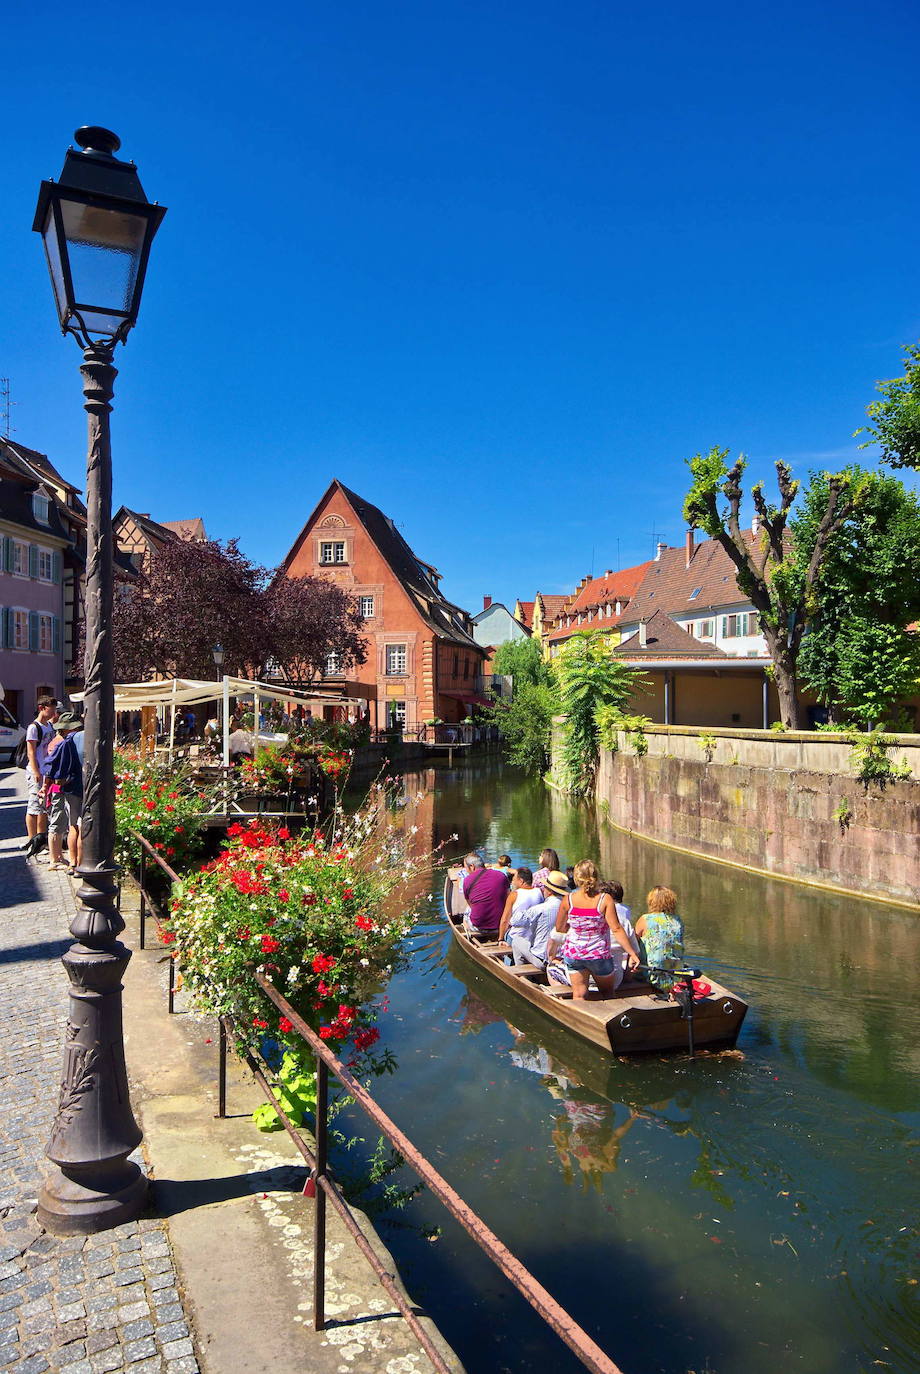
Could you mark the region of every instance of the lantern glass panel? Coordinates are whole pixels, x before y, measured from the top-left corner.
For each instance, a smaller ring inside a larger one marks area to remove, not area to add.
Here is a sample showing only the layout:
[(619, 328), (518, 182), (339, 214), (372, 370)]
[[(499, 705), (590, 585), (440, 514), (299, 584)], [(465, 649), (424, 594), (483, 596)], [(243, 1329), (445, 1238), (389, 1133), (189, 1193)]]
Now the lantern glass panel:
[(68, 314), (67, 294), (56, 229), (53, 206), (49, 205), (43, 231), (43, 240), (59, 316), (63, 326), (66, 322)]
[(122, 209), (102, 208), (64, 199), (60, 205), (73, 287), (74, 302), (88, 332), (113, 333), (126, 317), (132, 315), (135, 289), (148, 221), (147, 216), (132, 214)]

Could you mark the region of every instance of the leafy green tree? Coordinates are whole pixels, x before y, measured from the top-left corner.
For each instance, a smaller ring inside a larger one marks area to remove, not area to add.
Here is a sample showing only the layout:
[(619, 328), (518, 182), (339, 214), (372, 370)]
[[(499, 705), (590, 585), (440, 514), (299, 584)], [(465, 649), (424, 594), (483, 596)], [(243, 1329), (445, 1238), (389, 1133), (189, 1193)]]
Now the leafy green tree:
[(507, 641), (499, 646), (494, 655), (492, 669), (495, 674), (512, 677), (514, 690), (527, 682), (534, 685), (552, 683), (554, 679), (551, 670), (543, 657), (539, 640), (529, 637), (516, 640)]
[(610, 707), (623, 708), (644, 679), (636, 670), (612, 656), (604, 633), (585, 631), (572, 635), (554, 662), (559, 683), (559, 705), (566, 718), (562, 761), (568, 790), (576, 797), (583, 797), (592, 790), (599, 759), (599, 739), (598, 712)]
[(904, 376), (878, 382), (876, 388), (882, 398), (866, 407), (870, 423), (858, 431), (870, 435), (863, 447), (876, 443), (880, 446), (882, 460), (893, 467), (920, 470), (920, 344), (903, 346), (906, 359)]
[[(849, 469), (849, 474), (859, 496), (849, 513), (828, 540), (821, 576), (820, 594), (809, 607), (808, 629), (802, 643), (799, 664), (800, 677), (830, 710), (832, 720), (851, 718), (866, 726), (889, 719), (899, 699), (915, 694), (920, 673), (920, 641), (906, 627), (920, 616), (920, 503), (897, 477)], [(791, 523), (792, 553), (785, 576), (793, 590), (804, 582), (808, 561), (828, 498), (828, 474), (814, 473)]]
[(509, 761), (532, 773), (543, 775), (549, 765), (552, 723), (552, 719), (560, 710), (558, 692), (555, 682), (550, 675), (550, 681), (526, 682), (516, 685), (510, 702), (497, 703), (493, 710), (492, 719), (498, 726), (505, 744)]
[[(729, 450), (714, 446), (706, 455), (698, 454), (688, 461), (692, 482), (683, 506), (685, 520), (719, 542), (736, 567), (739, 588), (755, 607), (770, 654), (783, 724), (790, 729), (803, 728), (803, 717), (798, 688), (798, 659), (810, 611), (818, 602), (829, 541), (851, 513), (859, 495), (860, 478), (857, 469), (826, 476), (824, 503), (812, 528), (808, 550), (791, 565), (792, 543), (788, 536), (789, 514), (799, 491), (799, 482), (792, 478), (790, 467), (780, 461), (775, 462), (780, 498), (779, 506), (768, 501), (760, 481), (750, 491), (761, 528), (754, 538), (741, 528), (742, 478), (746, 463), (742, 454), (729, 469), (726, 460)], [(720, 510), (720, 497), (725, 497), (728, 506)]]

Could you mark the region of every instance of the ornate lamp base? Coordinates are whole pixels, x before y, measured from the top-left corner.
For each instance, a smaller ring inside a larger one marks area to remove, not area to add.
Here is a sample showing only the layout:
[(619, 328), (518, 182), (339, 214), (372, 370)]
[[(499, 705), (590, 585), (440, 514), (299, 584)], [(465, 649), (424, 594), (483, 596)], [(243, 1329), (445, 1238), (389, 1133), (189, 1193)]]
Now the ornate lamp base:
[[(75, 943), (62, 958), (71, 983), (60, 1102), (47, 1153), (54, 1165), (39, 1195), (38, 1221), (54, 1234), (86, 1234), (111, 1228), (136, 1217), (144, 1209), (148, 1182), (138, 1166), (127, 1158), (143, 1138), (131, 1111), (124, 1055), (122, 1023), (122, 979), (132, 952), (113, 938), (103, 949)], [(74, 922), (71, 930), (100, 918), (85, 906)], [(92, 875), (105, 891), (110, 884), (109, 871)]]

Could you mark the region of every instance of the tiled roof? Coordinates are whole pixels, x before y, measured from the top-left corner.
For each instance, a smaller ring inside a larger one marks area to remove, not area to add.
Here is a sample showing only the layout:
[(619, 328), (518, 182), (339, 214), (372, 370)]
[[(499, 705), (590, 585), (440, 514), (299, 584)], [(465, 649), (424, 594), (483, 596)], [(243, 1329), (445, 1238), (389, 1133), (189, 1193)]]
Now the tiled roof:
[(196, 541), (203, 541), (207, 538), (202, 517), (193, 517), (195, 518), (172, 521), (161, 521), (163, 527), (174, 532), (181, 539)]
[(416, 556), (391, 519), (371, 503), (337, 481), (332, 485), (337, 485), (349, 502), (379, 551), (410, 596), (423, 620), (441, 637), (482, 653), (481, 647), (464, 627), (461, 619), (466, 613), (446, 600), (439, 588), (436, 570)]
[(615, 572), (609, 570), (601, 576), (590, 580), (576, 592), (574, 599), (567, 606), (567, 612), (574, 612), (616, 601), (626, 602), (632, 597), (640, 585), (647, 570), (652, 566), (650, 561)]
[(624, 658), (653, 658), (662, 656), (696, 658), (704, 657), (723, 659), (729, 656), (711, 643), (698, 639), (673, 621), (665, 612), (659, 609), (650, 616), (646, 623), (646, 646), (640, 646), (638, 631), (613, 649), (614, 655)]
[[(742, 603), (748, 600), (738, 586), (735, 566), (717, 540), (707, 539), (696, 543), (688, 567), (686, 549), (682, 547), (663, 547), (659, 558), (646, 565), (645, 575), (620, 617), (620, 624), (628, 624), (643, 619), (649, 619), (659, 608), (670, 615), (689, 613)], [(748, 533), (747, 538), (752, 542), (755, 536)]]
[[(575, 592), (574, 597), (567, 600), (564, 609), (565, 617), (591, 612), (591, 618), (579, 626), (576, 620), (571, 626), (558, 623), (549, 635), (550, 642), (558, 642), (568, 638), (579, 630), (598, 630), (617, 628), (619, 621), (616, 605), (628, 602), (651, 566), (650, 561), (636, 566), (615, 572), (608, 570), (603, 576), (589, 580)], [(602, 611), (605, 606), (611, 607), (608, 614), (595, 614), (599, 607)], [(563, 614), (560, 608), (559, 617)]]
[(544, 624), (552, 622), (569, 602), (574, 594), (543, 594), (538, 592), (537, 597), (541, 600), (543, 607)]
[(532, 628), (535, 601), (524, 601), (518, 600), (518, 605), (521, 611), (521, 621), (528, 629)]

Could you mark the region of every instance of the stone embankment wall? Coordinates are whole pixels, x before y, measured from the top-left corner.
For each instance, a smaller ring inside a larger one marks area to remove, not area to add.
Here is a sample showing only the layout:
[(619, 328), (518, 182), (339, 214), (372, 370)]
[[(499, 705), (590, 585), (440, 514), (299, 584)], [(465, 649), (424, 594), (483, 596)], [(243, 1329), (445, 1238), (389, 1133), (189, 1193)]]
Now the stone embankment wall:
[[(920, 906), (920, 780), (902, 780), (864, 785), (855, 775), (851, 759), (852, 745), (842, 737), (809, 732), (781, 734), (765, 731), (704, 730), (687, 727), (650, 727), (646, 732), (648, 753), (636, 755), (630, 735), (620, 735), (618, 750), (603, 752), (597, 784), (597, 801), (614, 824), (645, 837), (703, 855), (783, 876)], [(888, 758), (897, 765), (905, 760), (920, 779), (920, 735), (893, 736)]]

